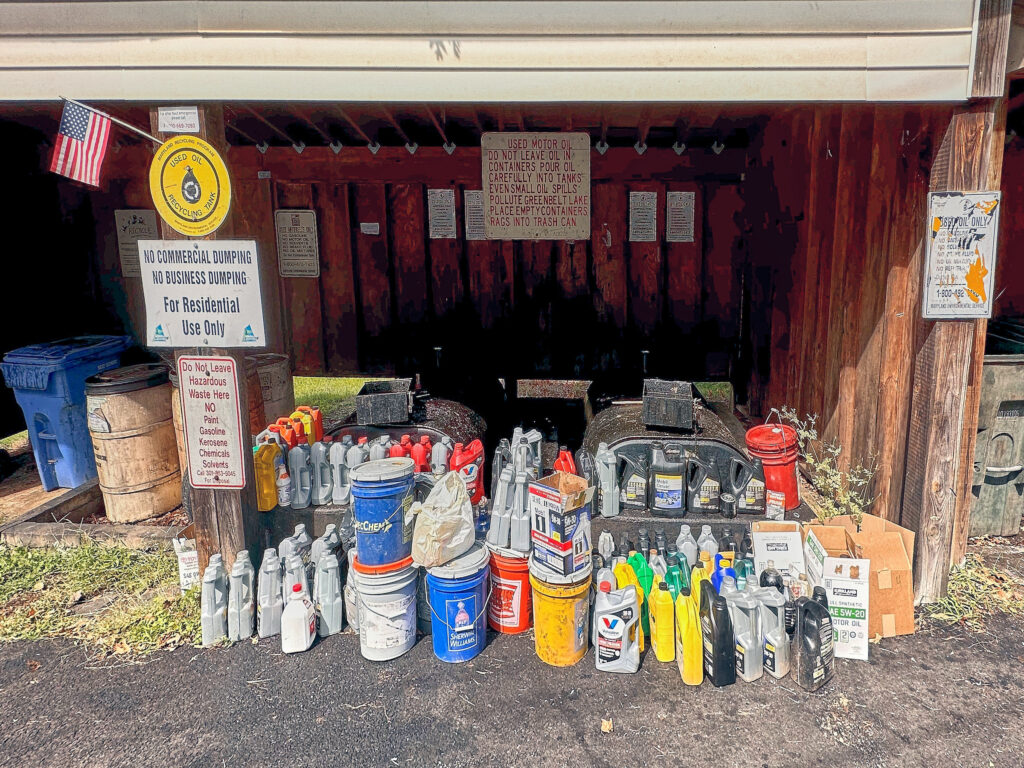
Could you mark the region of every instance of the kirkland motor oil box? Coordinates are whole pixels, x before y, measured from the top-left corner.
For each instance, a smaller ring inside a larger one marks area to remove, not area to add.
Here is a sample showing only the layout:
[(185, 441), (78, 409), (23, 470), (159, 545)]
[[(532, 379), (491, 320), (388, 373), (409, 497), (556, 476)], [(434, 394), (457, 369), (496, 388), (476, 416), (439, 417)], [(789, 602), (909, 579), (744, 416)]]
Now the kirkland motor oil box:
[(531, 522), (531, 535), (535, 561), (561, 575), (569, 575), (590, 566), (592, 545), (591, 532), (591, 511), (595, 488), (588, 485), (584, 478), (565, 472), (556, 472), (538, 481), (531, 482), (528, 491), (528, 506)]
[(848, 532), (841, 527), (814, 525), (807, 527), (804, 550), (808, 578), (813, 586), (822, 586), (826, 591), (834, 632), (834, 651), (835, 657), (868, 660), (870, 581), (870, 560), (856, 557), (858, 547)]

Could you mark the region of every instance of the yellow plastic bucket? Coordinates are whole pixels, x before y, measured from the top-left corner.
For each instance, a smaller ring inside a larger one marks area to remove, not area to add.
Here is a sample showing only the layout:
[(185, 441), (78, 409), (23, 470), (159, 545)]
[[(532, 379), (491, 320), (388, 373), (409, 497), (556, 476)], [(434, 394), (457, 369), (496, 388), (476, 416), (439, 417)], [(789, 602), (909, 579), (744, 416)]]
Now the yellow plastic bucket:
[(530, 565), (530, 581), (532, 592), (536, 653), (543, 662), (553, 666), (564, 667), (573, 665), (584, 657), (588, 648), (590, 587), (592, 579), (592, 565), (588, 563), (586, 569), (570, 576), (561, 576), (537, 564), (531, 556)]

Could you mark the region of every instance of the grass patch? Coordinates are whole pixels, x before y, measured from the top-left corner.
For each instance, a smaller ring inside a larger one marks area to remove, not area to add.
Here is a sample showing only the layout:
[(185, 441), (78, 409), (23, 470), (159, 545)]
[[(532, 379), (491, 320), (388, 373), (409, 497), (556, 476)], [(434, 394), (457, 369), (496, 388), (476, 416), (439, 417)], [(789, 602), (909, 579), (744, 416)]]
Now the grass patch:
[(28, 445), (29, 441), (28, 431), (25, 430), (0, 439), (0, 448), (10, 452)]
[(355, 397), (365, 381), (372, 380), (360, 378), (311, 377), (294, 377), (295, 400), (297, 405), (307, 405), (319, 407), (323, 413), (325, 422), (335, 422), (345, 419), (355, 408)]
[(981, 630), (986, 618), (999, 613), (1024, 616), (1024, 587), (1002, 572), (984, 565), (982, 558), (974, 554), (969, 554), (963, 566), (954, 567), (950, 573), (947, 595), (941, 600), (924, 606), (925, 617), (948, 625), (962, 625), (974, 630)]
[(119, 547), (100, 546), (87, 541), (82, 547), (36, 549), (0, 546), (0, 642), (49, 638), (67, 638), (89, 645), (100, 655), (145, 655), (157, 650), (197, 644), (201, 636), (198, 586), (181, 596), (178, 586), (177, 558), (171, 552), (145, 552)]

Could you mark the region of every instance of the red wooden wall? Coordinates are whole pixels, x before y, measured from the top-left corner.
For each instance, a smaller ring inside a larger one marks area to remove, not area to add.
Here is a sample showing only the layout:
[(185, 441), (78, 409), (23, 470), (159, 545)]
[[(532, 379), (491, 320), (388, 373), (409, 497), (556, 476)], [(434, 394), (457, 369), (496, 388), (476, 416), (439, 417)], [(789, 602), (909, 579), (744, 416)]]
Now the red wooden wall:
[(1002, 179), (1002, 210), (1000, 218), (1000, 238), (995, 285), (994, 318), (1024, 317), (1024, 137), (1015, 136), (1007, 145), (1004, 153)]

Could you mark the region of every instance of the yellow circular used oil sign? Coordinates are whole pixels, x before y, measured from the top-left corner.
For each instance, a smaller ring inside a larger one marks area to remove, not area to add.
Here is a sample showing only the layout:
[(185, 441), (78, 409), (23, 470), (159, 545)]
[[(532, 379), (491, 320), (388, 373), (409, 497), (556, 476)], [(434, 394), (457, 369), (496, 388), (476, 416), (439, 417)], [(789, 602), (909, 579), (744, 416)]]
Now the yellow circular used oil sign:
[(227, 169), (219, 154), (210, 144), (195, 136), (179, 135), (164, 142), (157, 151), (150, 168), (150, 188), (155, 207), (160, 216), (176, 231), (186, 236), (201, 237), (214, 233), (223, 222), (230, 208), (231, 190)]

